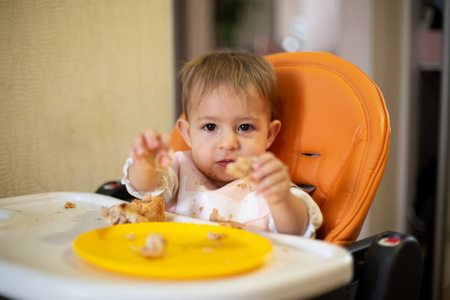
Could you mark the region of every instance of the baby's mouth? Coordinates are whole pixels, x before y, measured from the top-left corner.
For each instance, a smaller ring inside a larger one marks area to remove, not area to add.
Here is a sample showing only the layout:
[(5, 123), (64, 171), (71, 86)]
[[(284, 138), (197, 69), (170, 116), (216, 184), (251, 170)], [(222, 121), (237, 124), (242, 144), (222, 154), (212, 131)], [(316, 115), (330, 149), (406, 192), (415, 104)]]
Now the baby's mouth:
[(216, 164), (223, 168), (227, 168), (225, 167), (230, 163), (234, 162), (234, 160), (232, 159), (223, 159), (225, 160), (218, 161)]

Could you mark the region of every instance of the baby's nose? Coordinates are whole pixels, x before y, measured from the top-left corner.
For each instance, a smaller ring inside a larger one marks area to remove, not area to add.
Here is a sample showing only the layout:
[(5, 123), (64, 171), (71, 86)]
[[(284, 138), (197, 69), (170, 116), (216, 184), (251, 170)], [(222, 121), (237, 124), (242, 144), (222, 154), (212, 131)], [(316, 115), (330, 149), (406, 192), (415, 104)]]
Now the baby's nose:
[(230, 130), (228, 130), (222, 134), (220, 145), (221, 148), (227, 150), (229, 150), (236, 149), (238, 145), (237, 138), (237, 137), (234, 131)]

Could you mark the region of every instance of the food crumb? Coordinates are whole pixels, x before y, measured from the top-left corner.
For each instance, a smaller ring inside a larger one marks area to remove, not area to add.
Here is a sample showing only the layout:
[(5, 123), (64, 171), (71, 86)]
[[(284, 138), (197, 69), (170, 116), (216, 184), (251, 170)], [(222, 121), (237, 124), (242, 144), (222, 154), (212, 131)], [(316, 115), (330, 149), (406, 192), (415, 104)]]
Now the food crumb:
[(286, 252), (290, 251), (286, 248), (281, 249), (285, 252)]
[(238, 222), (230, 221), (220, 221), (219, 223), (221, 226), (235, 228), (239, 229), (243, 229), (245, 226), (246, 225)]
[(224, 217), (222, 217), (219, 213), (219, 211), (215, 208), (214, 207), (210, 215), (210, 221), (215, 222), (219, 222), (224, 221)]
[(160, 258), (165, 256), (166, 252), (166, 248), (167, 240), (163, 238), (164, 237), (160, 234), (155, 233), (151, 233), (146, 237), (145, 241), (145, 245), (139, 248), (133, 247), (132, 248), (136, 251), (137, 251), (143, 256), (149, 258)]
[(222, 233), (218, 233), (208, 232), (207, 234), (207, 238), (210, 240), (220, 240), (224, 238), (224, 235)]
[(247, 187), (247, 183), (243, 182), (240, 183), (236, 186), (244, 189), (248, 188)]
[(136, 239), (136, 235), (134, 233), (130, 233), (126, 235), (126, 239), (129, 240), (135, 240)]
[(76, 206), (76, 204), (74, 203), (70, 203), (72, 202), (67, 201), (65, 204), (64, 208), (68, 209), (69, 208), (75, 208)]

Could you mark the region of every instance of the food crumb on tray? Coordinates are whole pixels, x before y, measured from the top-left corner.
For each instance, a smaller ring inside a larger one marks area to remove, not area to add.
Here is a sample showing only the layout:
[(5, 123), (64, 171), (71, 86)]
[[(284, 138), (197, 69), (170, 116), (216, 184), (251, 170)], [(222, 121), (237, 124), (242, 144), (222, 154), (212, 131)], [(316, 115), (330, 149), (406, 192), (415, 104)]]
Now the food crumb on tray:
[(76, 204), (74, 203), (70, 203), (72, 202), (67, 201), (64, 206), (64, 208), (68, 209), (69, 208), (75, 208), (76, 206)]

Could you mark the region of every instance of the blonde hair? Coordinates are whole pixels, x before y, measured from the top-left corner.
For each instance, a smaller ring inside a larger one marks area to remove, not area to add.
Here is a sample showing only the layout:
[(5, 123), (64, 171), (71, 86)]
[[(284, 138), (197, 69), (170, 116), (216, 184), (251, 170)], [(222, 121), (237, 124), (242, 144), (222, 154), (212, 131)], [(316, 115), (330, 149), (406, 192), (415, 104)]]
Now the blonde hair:
[(223, 50), (209, 53), (196, 58), (185, 64), (180, 73), (183, 87), (182, 92), (183, 112), (188, 119), (188, 108), (190, 108), (192, 92), (194, 88), (198, 88), (201, 98), (205, 97), (208, 93), (212, 92), (222, 84), (234, 88), (236, 92), (245, 95), (246, 99), (251, 99), (251, 92), (255, 91), (264, 100), (272, 119), (274, 118), (276, 106), (276, 91), (277, 81), (275, 72), (270, 62), (262, 57), (250, 52), (244, 51), (235, 51)]

